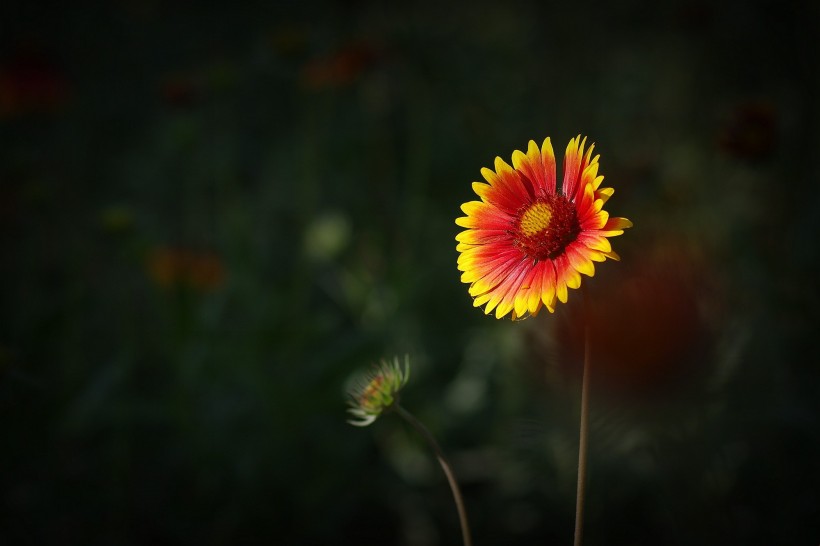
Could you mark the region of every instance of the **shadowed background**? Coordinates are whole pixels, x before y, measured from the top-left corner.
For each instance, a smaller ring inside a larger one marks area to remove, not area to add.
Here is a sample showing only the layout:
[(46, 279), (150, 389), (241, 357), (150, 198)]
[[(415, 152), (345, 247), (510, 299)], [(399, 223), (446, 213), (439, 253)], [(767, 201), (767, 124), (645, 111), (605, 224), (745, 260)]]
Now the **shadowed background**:
[(459, 527), (444, 478), (420, 439), (394, 415), (361, 430), (345, 424), (345, 392), (353, 376), (384, 356), (411, 354), (412, 372), (402, 403), (435, 433), (462, 484), (476, 544), (568, 544), (573, 529), (579, 368), (581, 353), (580, 291), (556, 312), (522, 322), (498, 321), (473, 308), (456, 267), (455, 220), (482, 168), (550, 135), (559, 160), (569, 139), (582, 132), (595, 142), (606, 182), (617, 190), (606, 209), (636, 225), (612, 243), (623, 262), (601, 264), (587, 284), (593, 307), (593, 390), (586, 544), (816, 544), (820, 539), (820, 377), (813, 343), (818, 329), (817, 169), (820, 75), (816, 46), (820, 17), (817, 3), (677, 1), (663, 7), (629, 0), (594, 9), (586, 4), (530, 2), (385, 7), (374, 2), (274, 2), (234, 8), (132, 0), (91, 8), (39, 8), (9, 1), (0, 10), (0, 231), (5, 258), (0, 273), (0, 411), (4, 439), (0, 454), (0, 540), (5, 544), (457, 544)]

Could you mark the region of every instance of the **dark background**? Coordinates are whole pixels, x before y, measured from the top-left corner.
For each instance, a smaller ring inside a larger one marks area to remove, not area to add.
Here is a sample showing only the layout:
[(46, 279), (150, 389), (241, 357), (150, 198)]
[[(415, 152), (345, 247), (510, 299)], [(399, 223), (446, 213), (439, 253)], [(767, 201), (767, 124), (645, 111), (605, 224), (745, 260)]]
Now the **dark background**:
[(0, 352), (0, 541), (4, 544), (458, 544), (458, 524), (445, 481), (424, 444), (392, 414), (363, 430), (345, 424), (345, 392), (354, 376), (382, 357), (411, 354), (412, 372), (402, 403), (430, 427), (450, 457), (464, 489), (476, 544), (570, 544), (573, 526), (580, 347), (579, 290), (556, 312), (522, 322), (498, 321), (474, 309), (456, 270), (455, 220), (483, 166), (551, 135), (559, 161), (568, 140), (581, 132), (595, 141), (606, 183), (617, 190), (606, 209), (636, 225), (613, 242), (623, 261), (599, 265), (595, 279), (585, 279), (593, 309), (593, 401), (586, 544), (816, 545), (820, 540), (820, 373), (817, 360), (818, 309), (817, 177), (820, 8), (816, 2), (620, 2), (597, 7), (583, 2), (442, 3), (304, 2), (213, 7), (200, 2), (131, 0), (90, 7), (47, 8), (7, 1), (0, 10), (0, 234), (2, 241)]

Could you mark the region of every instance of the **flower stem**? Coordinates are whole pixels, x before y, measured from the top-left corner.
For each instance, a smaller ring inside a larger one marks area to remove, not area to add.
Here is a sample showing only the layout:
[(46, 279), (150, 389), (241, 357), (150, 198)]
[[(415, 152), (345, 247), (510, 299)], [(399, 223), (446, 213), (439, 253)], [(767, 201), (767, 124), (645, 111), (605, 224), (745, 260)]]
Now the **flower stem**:
[(426, 427), (411, 414), (400, 405), (396, 404), (395, 408), (396, 412), (410, 424), (427, 442), (433, 450), (440, 464), (447, 479), (454, 498), (460, 522), (464, 546), (472, 546), (466, 511), (459, 487), (449, 464), (435, 439)]
[(590, 347), (590, 317), (588, 298), (586, 287), (582, 286), (584, 306), (585, 335), (584, 348), (584, 360), (582, 376), (581, 405), (580, 413), (579, 444), (576, 505), (574, 546), (581, 546), (582, 542), (584, 508), (586, 477), (587, 466), (589, 406)]

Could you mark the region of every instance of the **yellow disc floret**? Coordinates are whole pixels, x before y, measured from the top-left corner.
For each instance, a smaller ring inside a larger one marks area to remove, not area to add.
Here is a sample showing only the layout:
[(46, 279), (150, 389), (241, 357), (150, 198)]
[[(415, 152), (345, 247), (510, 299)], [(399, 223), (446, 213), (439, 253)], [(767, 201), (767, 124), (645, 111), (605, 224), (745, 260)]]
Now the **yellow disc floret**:
[(523, 235), (528, 236), (532, 236), (545, 230), (549, 227), (552, 216), (552, 210), (548, 203), (542, 202), (536, 202), (529, 207), (521, 216), (519, 228)]

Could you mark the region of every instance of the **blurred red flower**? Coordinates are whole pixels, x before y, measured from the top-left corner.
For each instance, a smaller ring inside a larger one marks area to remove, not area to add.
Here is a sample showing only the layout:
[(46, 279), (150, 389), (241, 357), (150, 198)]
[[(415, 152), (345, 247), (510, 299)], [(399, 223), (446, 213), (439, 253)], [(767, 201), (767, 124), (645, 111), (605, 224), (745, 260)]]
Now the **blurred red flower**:
[(341, 87), (352, 84), (369, 68), (375, 63), (379, 56), (378, 51), (372, 46), (366, 43), (358, 42), (353, 42), (328, 55), (312, 59), (302, 68), (301, 79), (302, 84), (309, 89), (317, 89), (337, 87)]
[[(684, 246), (672, 243), (640, 256), (592, 286), (593, 294), (590, 307), (591, 349), (593, 366), (591, 380), (611, 394), (629, 399), (664, 396), (692, 384), (700, 372), (705, 370), (703, 364), (714, 347), (714, 335), (708, 319), (709, 312), (720, 312), (719, 284), (700, 259)], [(567, 321), (558, 321), (555, 337), (563, 370), (571, 374), (580, 373), (584, 338), (583, 306), (568, 307)]]
[(761, 159), (769, 156), (775, 150), (777, 138), (777, 112), (775, 107), (771, 102), (760, 100), (743, 102), (731, 112), (727, 121), (720, 130), (718, 137), (718, 145), (721, 150), (729, 155), (745, 159)]
[(5, 118), (34, 113), (53, 113), (61, 108), (67, 99), (69, 86), (66, 76), (55, 60), (39, 52), (29, 51), (16, 54), (0, 66), (0, 118)]

